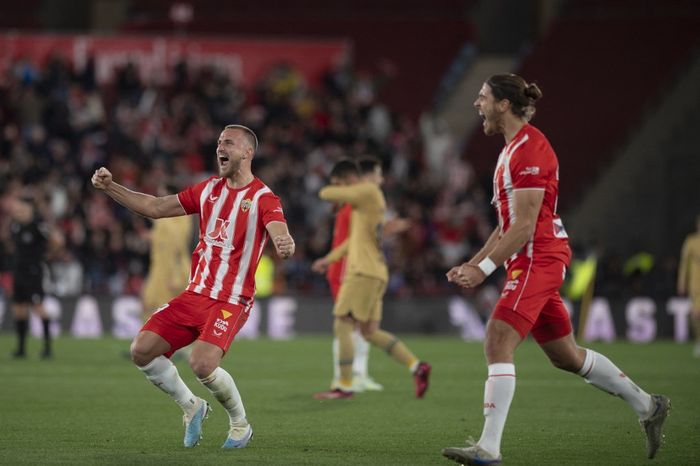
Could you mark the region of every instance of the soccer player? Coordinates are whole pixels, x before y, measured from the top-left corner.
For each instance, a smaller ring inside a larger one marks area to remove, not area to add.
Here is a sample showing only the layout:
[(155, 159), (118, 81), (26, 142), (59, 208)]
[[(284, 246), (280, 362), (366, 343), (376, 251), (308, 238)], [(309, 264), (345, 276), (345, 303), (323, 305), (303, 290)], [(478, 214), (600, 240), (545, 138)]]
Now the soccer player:
[(254, 273), (269, 235), (272, 239), (278, 256), (286, 260), (294, 253), (295, 244), (288, 231), (280, 200), (251, 171), (251, 162), (258, 145), (257, 137), (248, 127), (229, 124), (220, 134), (216, 151), (219, 174), (188, 188), (176, 195), (156, 197), (132, 191), (113, 181), (111, 173), (103, 167), (95, 171), (91, 181), (94, 187), (103, 191), (120, 204), (141, 215), (152, 218), (158, 218), (197, 214), (200, 228), (199, 241), (193, 253), (189, 285), (184, 292), (157, 310), (145, 324), (131, 345), (132, 359), (149, 381), (169, 395), (183, 409), (185, 427), (184, 446), (189, 448), (197, 445), (201, 437), (202, 424), (211, 409), (206, 401), (194, 395), (183, 381), (169, 358), (176, 350), (194, 342), (189, 364), (197, 378), (223, 406), (229, 415), (230, 429), (222, 448), (243, 448), (249, 443), (253, 432), (238, 390), (230, 374), (218, 365), (235, 337), (246, 321), (252, 305), (255, 288)]
[[(354, 353), (352, 369), (353, 377), (352, 386), (354, 391), (358, 392), (369, 391), (383, 391), (383, 386), (372, 379), (368, 374), (369, 344), (362, 336), (357, 325), (352, 334)], [(346, 265), (345, 256), (325, 267), (322, 260), (316, 260), (312, 266), (313, 271), (323, 273), (325, 268), (327, 280), (335, 303), (344, 274)], [(336, 186), (347, 186), (359, 182), (359, 173), (356, 165), (352, 160), (344, 159), (335, 164), (330, 174), (330, 184)], [(336, 213), (333, 232), (332, 248), (339, 246), (347, 239), (349, 230), (352, 208), (350, 204), (335, 205)], [(331, 389), (339, 388), (340, 375), (338, 339), (334, 337), (333, 342), (333, 357), (334, 377), (331, 385)]]
[[(141, 295), (144, 323), (158, 307), (179, 295), (187, 286), (189, 282), (190, 261), (193, 224), (189, 216), (155, 219), (149, 235), (150, 251), (150, 261), (148, 274), (144, 282)], [(164, 196), (177, 193), (176, 187), (163, 184), (157, 190), (157, 196)], [(172, 361), (189, 355), (189, 346), (181, 349), (173, 355)]]
[[(191, 250), (190, 245), (193, 227), (191, 218), (187, 216), (155, 219), (150, 232), (150, 261), (149, 270), (142, 289), (142, 300), (145, 320), (161, 305), (168, 302), (182, 292), (187, 286), (189, 281), (190, 261)], [(178, 193), (174, 187), (163, 185), (158, 188), (157, 195), (162, 196)]]
[(448, 280), (465, 288), (476, 287), (501, 264), (507, 270), (507, 282), (488, 322), (484, 347), (489, 370), (484, 392), (484, 426), (479, 442), (466, 448), (444, 448), (443, 455), (462, 464), (497, 464), (501, 462), (501, 439), (506, 419), (515, 390), (514, 351), (530, 332), (555, 367), (578, 374), (591, 384), (626, 401), (637, 414), (646, 437), (648, 458), (653, 458), (661, 444), (662, 427), (670, 408), (670, 400), (662, 395), (650, 395), (636, 385), (606, 357), (592, 350), (577, 346), (572, 334), (570, 319), (559, 292), (571, 254), (563, 224), (556, 212), (558, 191), (558, 160), (546, 137), (529, 122), (534, 113), (534, 104), (543, 95), (538, 87), (513, 74), (501, 74), (490, 77), (482, 87), (474, 104), (483, 120), (483, 131), (488, 135), (503, 134), (506, 144), (499, 156), (495, 171), (493, 202), (500, 222), (481, 250), (468, 262), (452, 268), (447, 274)]
[(12, 242), (14, 246), (12, 307), (17, 337), (17, 347), (12, 356), (17, 359), (26, 357), (26, 338), (29, 326), (29, 313), (30, 309), (41, 318), (43, 329), (43, 348), (40, 354), (44, 360), (52, 357), (50, 326), (50, 319), (43, 305), (44, 292), (43, 287), (43, 266), (48, 244), (48, 233), (45, 226), (38, 220), (32, 200), (26, 199), (14, 199), (10, 205), (11, 214), (13, 221), (10, 227)]
[(687, 236), (683, 244), (678, 273), (677, 290), (679, 295), (684, 295), (688, 293), (691, 299), (691, 322), (695, 339), (695, 343), (692, 356), (700, 358), (700, 214), (696, 219), (696, 232)]
[(358, 322), (364, 338), (373, 345), (383, 349), (398, 362), (406, 366), (414, 376), (416, 396), (422, 399), (428, 387), (431, 366), (427, 362), (422, 362), (395, 336), (379, 328), (382, 315), (382, 300), (388, 280), (388, 272), (381, 246), (384, 223), (385, 199), (380, 187), (383, 181), (382, 167), (376, 159), (359, 160), (360, 182), (349, 186), (326, 186), (319, 193), (321, 199), (338, 203), (350, 204), (352, 208), (349, 238), (319, 261), (326, 266), (347, 254), (346, 272), (334, 306), (334, 336), (338, 339), (340, 375), (338, 386), (330, 391), (317, 393), (315, 397), (319, 399), (349, 398), (353, 396), (352, 383), (353, 346), (352, 332)]

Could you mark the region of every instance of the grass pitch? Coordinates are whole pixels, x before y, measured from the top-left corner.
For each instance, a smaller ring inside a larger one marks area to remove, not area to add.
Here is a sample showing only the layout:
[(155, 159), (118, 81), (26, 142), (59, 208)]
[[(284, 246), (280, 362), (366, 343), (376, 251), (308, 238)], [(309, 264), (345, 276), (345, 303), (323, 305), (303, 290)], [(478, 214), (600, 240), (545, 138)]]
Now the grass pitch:
[[(327, 388), (331, 375), (331, 337), (301, 337), (291, 341), (236, 341), (222, 364), (234, 377), (243, 397), (255, 434), (248, 448), (232, 451), (219, 450), (227, 431), (227, 417), (223, 409), (196, 380), (184, 361), (177, 363), (181, 375), (195, 393), (211, 401), (214, 411), (204, 426), (204, 438), (199, 446), (188, 451), (182, 447), (181, 410), (163, 393), (153, 387), (133, 365), (122, 356), (129, 342), (111, 339), (93, 340), (58, 339), (54, 361), (38, 360), (38, 341), (30, 341), (30, 358), (18, 362), (7, 357), (14, 343), (12, 334), (0, 334), (0, 464), (117, 464), (218, 465), (229, 463), (244, 465), (450, 465), (440, 454), (441, 447), (461, 445), (467, 436), (479, 437), (482, 424), (483, 384), (486, 372), (480, 343), (466, 343), (452, 337), (412, 337), (403, 339), (417, 355), (433, 364), (432, 384), (424, 400), (415, 400), (410, 374), (379, 351), (372, 349), (370, 372), (385, 388), (384, 392), (359, 394), (352, 400), (315, 401), (311, 394)], [(591, 346), (616, 362), (639, 385), (649, 391), (668, 394), (674, 406), (666, 427), (666, 442), (653, 462), (646, 459), (644, 440), (633, 412), (624, 402), (587, 385), (579, 377), (553, 369), (533, 341), (525, 341), (516, 354), (517, 389), (502, 442), (505, 465), (640, 465), (700, 465), (700, 361), (691, 357), (690, 346), (666, 342), (644, 345), (624, 343)]]

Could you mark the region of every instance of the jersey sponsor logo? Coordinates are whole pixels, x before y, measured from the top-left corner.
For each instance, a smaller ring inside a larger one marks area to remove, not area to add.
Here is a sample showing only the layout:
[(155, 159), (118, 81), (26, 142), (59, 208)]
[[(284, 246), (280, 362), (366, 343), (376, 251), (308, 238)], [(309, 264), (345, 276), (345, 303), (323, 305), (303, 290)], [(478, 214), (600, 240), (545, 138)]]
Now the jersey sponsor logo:
[(252, 200), (250, 199), (244, 199), (241, 203), (241, 209), (243, 212), (247, 212), (250, 208), (252, 205)]
[(218, 337), (227, 331), (229, 327), (229, 322), (226, 320), (234, 314), (224, 309), (220, 309), (221, 317), (217, 317), (217, 318), (214, 324), (215, 329), (213, 329), (213, 334)]
[(522, 274), (523, 270), (521, 269), (516, 269), (511, 272), (511, 279), (514, 280), (516, 279)]
[(214, 240), (219, 240), (224, 241), (228, 240), (228, 229), (230, 224), (230, 220), (225, 220), (218, 217), (213, 228), (210, 232), (206, 233), (208, 237)]
[(210, 194), (208, 198), (208, 201), (212, 203), (214, 203), (219, 197), (220, 196), (215, 196), (212, 194)]
[(491, 408), (495, 409), (496, 407), (495, 403), (491, 402), (485, 402), (484, 404), (484, 408)]
[[(214, 327), (213, 331), (215, 335), (218, 333), (218, 335), (217, 336), (219, 336), (224, 332), (228, 331), (229, 326), (229, 322), (226, 320), (219, 317), (218, 316), (216, 320), (214, 323)], [(219, 333), (217, 331), (218, 330), (222, 333)]]
[(525, 167), (525, 169), (519, 172), (519, 175), (539, 175), (540, 171), (540, 167), (538, 166), (531, 166), (529, 167)]
[(509, 292), (515, 290), (519, 284), (519, 280), (517, 279), (513, 279), (515, 280), (511, 280), (507, 281), (503, 289), (502, 294), (503, 297), (508, 296)]

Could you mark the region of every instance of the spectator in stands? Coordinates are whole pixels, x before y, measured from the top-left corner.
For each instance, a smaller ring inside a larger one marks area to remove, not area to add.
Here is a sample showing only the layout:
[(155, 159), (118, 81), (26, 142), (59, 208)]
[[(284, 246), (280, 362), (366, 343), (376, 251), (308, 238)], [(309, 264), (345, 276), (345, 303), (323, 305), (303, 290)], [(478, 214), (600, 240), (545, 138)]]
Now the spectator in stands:
[[(427, 154), (417, 122), (386, 107), (378, 98), (380, 86), (385, 84), (390, 73), (378, 75), (357, 71), (347, 56), (340, 60), (318, 88), (311, 88), (292, 66), (281, 63), (247, 92), (226, 74), (209, 65), (196, 68), (182, 61), (172, 69), (173, 85), (157, 86), (143, 79), (137, 64), (130, 63), (117, 73), (113, 86), (96, 85), (94, 58), (78, 75), (64, 58), (56, 56), (42, 69), (23, 61), (16, 62), (0, 86), (0, 175), (36, 182), (41, 195), (51, 200), (45, 217), (57, 225), (66, 240), (60, 266), (70, 257), (79, 262), (84, 282), (78, 289), (88, 292), (115, 293), (135, 292), (147, 269), (147, 229), (142, 219), (130, 217), (119, 206), (103, 204), (81, 181), (98, 166), (108, 164), (130, 189), (152, 193), (161, 181), (186, 186), (214, 170), (211, 160), (201, 156), (214, 148), (218, 127), (240, 118), (263, 137), (256, 160), (261, 178), (282, 197), (291, 201), (286, 208), (289, 225), (298, 235), (299, 251), (281, 270), (288, 284), (303, 293), (325, 289), (321, 280), (309, 271), (309, 263), (323, 253), (328, 242), (327, 207), (315, 197), (324, 176), (340, 158), (378, 154), (385, 167), (388, 208), (401, 216), (410, 215), (414, 219), (412, 232), (392, 244), (387, 259), (393, 274), (388, 292), (403, 294), (435, 293), (447, 289), (441, 278), (440, 252), (446, 247), (442, 235), (435, 235), (439, 222), (432, 209), (433, 200), (449, 190), (449, 209), (454, 217), (466, 216), (463, 224), (477, 232), (469, 246), (478, 247), (490, 229), (485, 198), (471, 180), (471, 166), (458, 158), (448, 161), (451, 176), (446, 184), (425, 176)], [(407, 253), (423, 263), (420, 268), (406, 265)]]

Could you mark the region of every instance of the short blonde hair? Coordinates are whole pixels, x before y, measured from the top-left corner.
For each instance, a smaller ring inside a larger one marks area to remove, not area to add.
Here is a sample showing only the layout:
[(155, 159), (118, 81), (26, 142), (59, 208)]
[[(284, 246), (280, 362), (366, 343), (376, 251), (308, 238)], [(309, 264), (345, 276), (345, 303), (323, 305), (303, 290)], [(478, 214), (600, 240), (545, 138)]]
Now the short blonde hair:
[(254, 131), (247, 127), (247, 126), (235, 124), (230, 124), (223, 129), (238, 129), (243, 131), (248, 139), (251, 146), (254, 150), (254, 152), (257, 151), (258, 145), (258, 139)]

